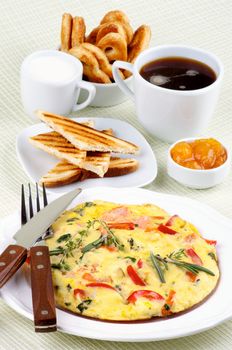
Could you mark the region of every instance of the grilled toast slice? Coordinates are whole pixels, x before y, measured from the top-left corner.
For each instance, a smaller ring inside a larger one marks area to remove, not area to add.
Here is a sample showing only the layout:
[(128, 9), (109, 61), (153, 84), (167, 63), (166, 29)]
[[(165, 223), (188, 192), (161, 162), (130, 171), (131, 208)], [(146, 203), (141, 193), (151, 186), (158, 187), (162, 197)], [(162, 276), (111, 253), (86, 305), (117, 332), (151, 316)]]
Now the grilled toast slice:
[[(97, 174), (99, 177), (103, 177), (104, 175), (107, 171), (109, 167), (111, 157), (110, 152), (94, 152), (88, 151), (84, 162), (81, 167), (86, 170), (90, 171)], [(107, 134), (109, 135), (113, 135), (113, 131), (111, 128), (109, 129), (102, 130), (102, 132)]]
[[(31, 143), (35, 146), (60, 159), (65, 159), (70, 162), (77, 166), (81, 166), (84, 161), (86, 157), (86, 151), (81, 151), (77, 149), (69, 142), (59, 134), (53, 131), (46, 133), (40, 134), (33, 137), (29, 138), (30, 143)], [(90, 120), (82, 124), (92, 127), (94, 127), (94, 122)]]
[[(94, 178), (98, 178), (97, 174), (77, 167), (74, 165), (64, 160), (60, 162), (52, 169), (45, 175), (41, 178), (40, 183), (45, 185), (45, 187), (56, 187), (66, 185), (78, 181), (82, 181), (86, 179)], [(139, 164), (137, 160), (133, 159), (129, 159), (112, 157), (110, 163), (108, 170), (104, 177), (114, 177), (128, 174), (133, 172), (137, 170)]]
[[(77, 166), (81, 167), (86, 170), (94, 172), (102, 178), (108, 169), (110, 161), (110, 152), (91, 152), (81, 151), (77, 149), (68, 141), (64, 137), (58, 133), (53, 131), (47, 133), (34, 136), (30, 138), (30, 142), (37, 147), (55, 156), (60, 159), (64, 159)], [(105, 133), (112, 134), (114, 130), (110, 129), (102, 131)]]
[(81, 150), (88, 151), (111, 152), (130, 154), (138, 153), (139, 147), (131, 143), (107, 134), (87, 126), (74, 121), (69, 118), (41, 111), (37, 111), (38, 117), (47, 124), (54, 130), (61, 134), (77, 148)]
[(75, 165), (81, 167), (84, 162), (86, 158), (87, 152), (82, 150), (78, 149), (74, 146), (60, 134), (55, 131), (41, 134), (29, 138), (29, 142), (38, 148), (60, 159), (64, 159)]
[(94, 172), (95, 173), (100, 177), (103, 177), (106, 172), (107, 172), (110, 162), (110, 156), (111, 158), (110, 152), (94, 152), (88, 151), (85, 159), (81, 166), (82, 169)]

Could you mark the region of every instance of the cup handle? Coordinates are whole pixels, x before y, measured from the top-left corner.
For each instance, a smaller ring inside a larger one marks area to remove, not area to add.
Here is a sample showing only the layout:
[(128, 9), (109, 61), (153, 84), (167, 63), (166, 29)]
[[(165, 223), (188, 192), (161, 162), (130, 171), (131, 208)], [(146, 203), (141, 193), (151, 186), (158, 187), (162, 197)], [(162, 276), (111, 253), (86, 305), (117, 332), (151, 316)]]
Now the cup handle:
[(115, 61), (112, 66), (113, 76), (115, 81), (121, 90), (131, 98), (134, 99), (134, 94), (130, 88), (129, 88), (121, 77), (119, 73), (119, 68), (129, 70), (132, 74), (133, 72), (133, 64), (123, 61)]
[(77, 111), (82, 109), (88, 106), (94, 98), (96, 93), (96, 88), (91, 83), (81, 80), (76, 83), (76, 87), (79, 88), (81, 88), (88, 91), (89, 93), (87, 98), (83, 103), (74, 105), (72, 109), (72, 111)]

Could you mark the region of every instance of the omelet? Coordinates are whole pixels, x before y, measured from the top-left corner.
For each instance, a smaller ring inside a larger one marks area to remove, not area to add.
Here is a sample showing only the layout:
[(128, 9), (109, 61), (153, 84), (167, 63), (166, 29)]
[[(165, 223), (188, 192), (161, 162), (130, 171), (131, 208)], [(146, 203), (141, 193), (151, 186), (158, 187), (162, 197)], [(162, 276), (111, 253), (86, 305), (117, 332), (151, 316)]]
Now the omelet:
[(80, 204), (71, 210), (65, 211), (52, 226), (54, 236), (46, 240), (50, 253), (56, 303), (58, 307), (71, 312), (89, 317), (105, 320), (124, 321), (144, 320), (154, 317), (165, 317), (190, 309), (210, 295), (215, 288), (219, 279), (219, 272), (216, 249), (216, 241), (204, 239), (195, 226), (176, 215), (171, 216), (164, 210), (152, 204), (134, 205), (125, 205), (97, 200)]

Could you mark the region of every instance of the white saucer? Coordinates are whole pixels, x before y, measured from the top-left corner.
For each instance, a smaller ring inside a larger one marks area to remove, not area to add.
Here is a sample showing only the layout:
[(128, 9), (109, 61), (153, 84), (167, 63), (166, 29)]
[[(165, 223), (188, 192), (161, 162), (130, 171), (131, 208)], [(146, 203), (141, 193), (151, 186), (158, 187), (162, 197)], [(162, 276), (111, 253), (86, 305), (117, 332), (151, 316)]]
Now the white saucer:
[[(70, 191), (77, 187), (86, 188), (90, 188), (98, 186), (127, 187), (142, 187), (152, 182), (156, 178), (157, 172), (157, 165), (155, 156), (149, 144), (139, 131), (127, 122), (116, 119), (108, 118), (73, 118), (78, 122), (94, 120), (96, 129), (102, 130), (112, 128), (116, 136), (131, 142), (139, 146), (141, 150), (139, 155), (119, 155), (120, 157), (131, 158), (136, 158), (139, 162), (140, 165), (138, 170), (133, 173), (127, 175), (109, 178), (97, 179), (89, 179), (82, 182), (77, 182), (69, 185), (47, 189), (48, 192), (58, 193)], [(42, 176), (46, 174), (59, 160), (43, 151), (36, 148), (28, 142), (29, 137), (42, 133), (49, 132), (51, 129), (43, 123), (41, 123), (29, 127), (23, 130), (19, 135), (17, 139), (16, 147), (18, 158), (21, 164), (31, 181), (38, 182)]]

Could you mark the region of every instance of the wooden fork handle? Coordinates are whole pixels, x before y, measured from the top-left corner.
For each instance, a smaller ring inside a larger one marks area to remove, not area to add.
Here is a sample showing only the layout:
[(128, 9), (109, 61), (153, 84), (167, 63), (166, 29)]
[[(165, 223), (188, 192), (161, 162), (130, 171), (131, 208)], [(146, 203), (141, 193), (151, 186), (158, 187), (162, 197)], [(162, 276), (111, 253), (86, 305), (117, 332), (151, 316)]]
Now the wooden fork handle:
[(50, 261), (49, 251), (47, 246), (37, 246), (30, 248), (31, 279), (32, 297), (35, 331), (38, 332), (51, 332), (57, 330), (56, 323), (56, 315), (55, 304)]
[(0, 288), (12, 277), (25, 261), (27, 257), (27, 249), (18, 245), (9, 245), (5, 250), (0, 256)]

